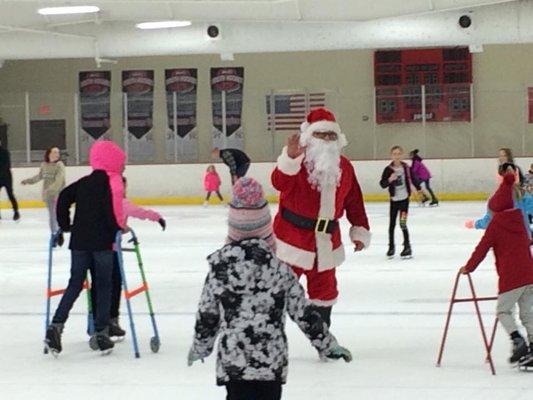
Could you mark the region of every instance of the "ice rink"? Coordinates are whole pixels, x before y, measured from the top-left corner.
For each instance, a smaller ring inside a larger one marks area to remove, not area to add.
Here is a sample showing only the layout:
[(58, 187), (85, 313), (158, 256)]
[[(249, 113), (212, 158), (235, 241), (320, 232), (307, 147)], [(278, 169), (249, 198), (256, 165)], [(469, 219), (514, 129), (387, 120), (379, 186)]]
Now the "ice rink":
[[(498, 330), (493, 355), (498, 375), (492, 376), (484, 359), (484, 350), (472, 304), (457, 305), (442, 368), (434, 367), (456, 270), (464, 264), (481, 235), (481, 231), (469, 231), (463, 227), (465, 219), (483, 216), (485, 203), (443, 203), (438, 209), (412, 206), (409, 220), (414, 256), (412, 260), (386, 259), (388, 203), (366, 204), (374, 240), (369, 250), (355, 254), (347, 245), (347, 262), (337, 271), (341, 297), (334, 309), (332, 330), (341, 344), (349, 348), (355, 357), (352, 363), (319, 361), (316, 352), (293, 323), (287, 319), (290, 363), (288, 383), (284, 388), (284, 400), (413, 399), (497, 399), (530, 400), (533, 394), (533, 375), (511, 369), (506, 362), (511, 345), (502, 330)], [(11, 210), (3, 210), (0, 226), (0, 390), (2, 399), (159, 399), (224, 399), (225, 389), (215, 386), (215, 356), (187, 368), (186, 357), (191, 341), (196, 307), (207, 268), (205, 257), (220, 246), (225, 239), (227, 207), (154, 207), (167, 218), (168, 227), (165, 233), (155, 223), (129, 220), (139, 237), (160, 331), (162, 344), (159, 354), (152, 354), (149, 347), (151, 332), (144, 299), (141, 295), (133, 300), (142, 358), (134, 359), (129, 332), (126, 341), (117, 345), (111, 355), (103, 357), (89, 349), (86, 333), (86, 300), (80, 297), (65, 328), (62, 353), (58, 359), (43, 355), (44, 316), (48, 229), (46, 211), (42, 209), (23, 209), (20, 223), (7, 220)], [(496, 278), (491, 254), (473, 276), (479, 295), (496, 295)], [(70, 254), (65, 247), (55, 251), (54, 289), (63, 287), (68, 279)], [(140, 280), (132, 254), (126, 254), (129, 286), (135, 286)], [(486, 326), (492, 322), (495, 303), (482, 305)], [(121, 323), (126, 329), (128, 322), (123, 301)], [(348, 232), (348, 225), (343, 221), (343, 234)], [(466, 294), (466, 279), (461, 287)], [(397, 241), (401, 243), (398, 229)]]

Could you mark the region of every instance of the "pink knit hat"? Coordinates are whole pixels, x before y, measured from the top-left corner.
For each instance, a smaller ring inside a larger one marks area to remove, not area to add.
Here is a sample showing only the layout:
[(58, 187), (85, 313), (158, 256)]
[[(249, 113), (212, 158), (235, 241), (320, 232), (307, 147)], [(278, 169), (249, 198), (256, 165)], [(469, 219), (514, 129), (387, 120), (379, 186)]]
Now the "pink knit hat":
[(250, 238), (259, 238), (265, 240), (274, 249), (275, 243), (272, 227), (272, 220), (268, 203), (265, 198), (262, 186), (254, 178), (244, 177), (237, 180), (233, 187), (233, 197), (230, 203), (230, 207), (228, 219), (228, 242), (234, 242)]

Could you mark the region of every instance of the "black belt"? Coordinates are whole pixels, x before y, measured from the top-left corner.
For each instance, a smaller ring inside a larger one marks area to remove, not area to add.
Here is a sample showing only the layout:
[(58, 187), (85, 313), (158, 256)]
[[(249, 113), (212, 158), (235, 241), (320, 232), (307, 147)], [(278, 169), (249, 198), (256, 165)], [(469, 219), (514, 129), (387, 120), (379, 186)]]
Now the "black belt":
[(337, 220), (330, 220), (325, 218), (321, 218), (315, 219), (309, 218), (296, 214), (289, 210), (284, 207), (281, 211), (282, 217), (287, 221), (300, 228), (309, 230), (313, 230), (320, 233), (326, 233), (331, 234), (337, 229), (339, 224)]

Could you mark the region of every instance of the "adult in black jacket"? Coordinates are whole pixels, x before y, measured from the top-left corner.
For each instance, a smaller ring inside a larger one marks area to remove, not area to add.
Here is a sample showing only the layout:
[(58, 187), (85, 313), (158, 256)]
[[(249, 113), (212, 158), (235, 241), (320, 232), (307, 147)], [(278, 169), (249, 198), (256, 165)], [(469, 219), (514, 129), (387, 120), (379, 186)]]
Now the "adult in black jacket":
[[(107, 350), (113, 347), (113, 342), (109, 339), (108, 330), (110, 319), (111, 295), (113, 263), (113, 245), (116, 234), (121, 228), (118, 224), (113, 207), (112, 194), (108, 172), (96, 168), (91, 174), (66, 187), (59, 195), (57, 207), (57, 217), (61, 231), (71, 232), (70, 245), (71, 255), (71, 276), (66, 290), (55, 313), (51, 326), (47, 329), (46, 340), (48, 345), (51, 350), (58, 353), (62, 350), (61, 345), (61, 334), (71, 308), (81, 292), (88, 270), (90, 270), (98, 295), (96, 299), (95, 340), (100, 350)], [(70, 208), (72, 204), (76, 204), (75, 216), (71, 225)], [(126, 157), (121, 155), (122, 166)], [(105, 142), (112, 146), (117, 146), (110, 142)]]
[(232, 181), (232, 185), (240, 178), (246, 175), (250, 165), (251, 160), (243, 151), (236, 149), (229, 148), (220, 150), (222, 149), (215, 148), (212, 152), (212, 156), (215, 160), (219, 158), (229, 167)]
[(11, 167), (10, 158), (10, 154), (8, 150), (2, 146), (1, 140), (0, 142), (0, 189), (5, 186), (7, 193), (8, 197), (12, 205), (14, 213), (13, 219), (17, 221), (20, 217), (18, 210), (18, 204), (13, 192), (12, 181)]

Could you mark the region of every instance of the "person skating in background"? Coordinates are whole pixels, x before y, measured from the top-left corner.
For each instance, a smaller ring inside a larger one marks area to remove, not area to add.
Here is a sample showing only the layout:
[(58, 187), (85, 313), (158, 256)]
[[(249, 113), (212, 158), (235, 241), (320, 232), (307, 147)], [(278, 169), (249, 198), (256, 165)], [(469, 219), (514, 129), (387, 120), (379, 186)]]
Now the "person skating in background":
[[(127, 228), (124, 223), (121, 197), (119, 209), (117, 209), (116, 193), (124, 193), (122, 178), (118, 186), (116, 179), (117, 171), (121, 173), (124, 169), (126, 155), (117, 145), (109, 141), (97, 141), (91, 148), (89, 158), (93, 172), (68, 186), (60, 193), (57, 204), (57, 216), (60, 229), (65, 232), (71, 232), (69, 248), (71, 252), (71, 274), (68, 285), (46, 333), (46, 344), (53, 354), (62, 352), (61, 335), (71, 309), (82, 289), (89, 269), (93, 277), (93, 286), (99, 291), (96, 303), (95, 335), (98, 348), (103, 351), (112, 349), (114, 344), (109, 337), (109, 317), (111, 301), (111, 291), (113, 264), (113, 245), (117, 231)], [(70, 217), (70, 206), (76, 204), (74, 218), (72, 223)]]
[(515, 181), (521, 186), (525, 183), (525, 178), (519, 166), (515, 162), (512, 150), (509, 148), (500, 148), (498, 152), (498, 161), (499, 165), (498, 168), (497, 181), (499, 185), (502, 181), (502, 177), (505, 172), (505, 169), (501, 170), (504, 164), (511, 164), (515, 165)]
[[(513, 187), (513, 193), (514, 207), (520, 210), (522, 214), (525, 227), (530, 239), (532, 235), (530, 224), (531, 216), (533, 216), (533, 195), (519, 186), (516, 179), (517, 175), (516, 174), (517, 168), (514, 164), (506, 163), (499, 167), (500, 176), (503, 177), (507, 173), (512, 173), (515, 177), (515, 183)], [(487, 207), (487, 212), (483, 217), (477, 220), (467, 220), (465, 223), (465, 227), (469, 229), (486, 229), (491, 221), (493, 214), (489, 207)]]
[[(466, 265), (459, 270), (462, 274), (472, 273), (483, 260), (488, 252), (492, 248), (494, 253), (496, 267), (499, 278), (499, 291), (497, 307), (497, 318), (510, 336), (513, 345), (512, 352), (509, 362), (514, 363), (527, 364), (533, 366), (533, 261), (530, 249), (530, 241), (523, 224), (523, 218), (520, 211), (514, 207), (513, 196), (515, 177), (514, 172), (509, 172), (504, 175), (502, 184), (489, 201), (489, 208), (493, 213), (493, 217), (482, 238)], [(520, 335), (513, 313), (516, 304), (518, 303), (520, 319), (527, 332), (529, 343), (529, 351), (527, 340)]]
[[(39, 173), (33, 177), (22, 180), (21, 185), (28, 185), (34, 184), (42, 180), (43, 181), (42, 194), (42, 198), (46, 205), (49, 216), (49, 225), (51, 234), (56, 234), (58, 227), (56, 213), (56, 205), (59, 194), (65, 186), (65, 167), (63, 163), (60, 159), (60, 150), (56, 147), (52, 147), (46, 150), (44, 157), (44, 161), (40, 167)], [(63, 245), (63, 236), (60, 232), (58, 240), (59, 245)]]
[(422, 189), (422, 182), (425, 186), (425, 190), (430, 193), (431, 199), (430, 206), (434, 206), (438, 205), (438, 200), (430, 186), (431, 173), (424, 163), (419, 155), (419, 149), (415, 149), (410, 152), (410, 156), (412, 161), (411, 166), (411, 176), (414, 184), (417, 189), (420, 196), (422, 204), (425, 204), (429, 199)]
[[(110, 312), (109, 333), (109, 337), (116, 337), (120, 338), (125, 336), (126, 332), (120, 326), (119, 322), (120, 308), (120, 304), (122, 289), (122, 279), (117, 251), (113, 251), (112, 287)], [(129, 217), (144, 220), (148, 220), (159, 223), (163, 231), (166, 229), (166, 220), (156, 211), (138, 206), (134, 204), (125, 197), (123, 198), (123, 208), (126, 226)], [(97, 304), (97, 297), (98, 289), (95, 285), (91, 291), (92, 308), (93, 312), (93, 318), (96, 319), (98, 311)], [(126, 195), (127, 179), (123, 177), (125, 195)]]
[(301, 127), (301, 134), (291, 136), (278, 159), (276, 166), (271, 176), (273, 187), (280, 192), (279, 208), (274, 223), (277, 247), (276, 253), (281, 260), (290, 265), (299, 277), (305, 274), (310, 301), (329, 326), (331, 321), (332, 308), (339, 296), (336, 274), (336, 269), (345, 261), (345, 249), (342, 243), (340, 221), (345, 212), (350, 225), (349, 236), (355, 252), (370, 247), (371, 235), (362, 194), (354, 168), (349, 160), (340, 153), (347, 144), (346, 138), (332, 112), (324, 108), (318, 108), (310, 111)]
[(230, 171), (232, 184), (238, 179), (245, 176), (249, 168), (251, 163), (250, 159), (243, 151), (236, 149), (230, 149), (232, 148), (224, 149), (214, 148), (212, 151), (212, 159), (220, 159), (229, 167)]
[[(525, 177), (525, 181), (524, 186), (525, 191), (528, 195), (533, 197), (533, 163), (532, 163), (528, 172)], [(529, 225), (533, 224), (533, 212), (529, 214)]]
[(2, 142), (0, 140), (0, 192), (3, 186), (5, 187), (8, 197), (11, 203), (14, 214), (12, 219), (16, 221), (20, 219), (20, 215), (18, 209), (18, 205), (17, 201), (13, 192), (13, 184), (11, 171), (11, 167), (10, 154), (8, 150), (2, 146)]
[(411, 187), (413, 184), (410, 174), (410, 170), (407, 164), (402, 161), (404, 154), (403, 147), (396, 145), (390, 151), (392, 162), (384, 168), (379, 184), (383, 188), (387, 188), (390, 196), (390, 214), (388, 235), (389, 237), (389, 243), (388, 250), (386, 254), (389, 257), (393, 257), (395, 253), (395, 232), (396, 222), (399, 214), (399, 223), (403, 236), (403, 249), (399, 256), (404, 258), (408, 258), (412, 256), (412, 251), (407, 223), (408, 218), (409, 200), (411, 193)]
[(353, 360), (350, 351), (338, 345), (335, 338), (328, 330), (327, 325), (306, 298), (304, 290), (290, 267), (277, 258), (272, 247), (274, 242), (269, 208), (260, 184), (251, 178), (243, 177), (236, 182), (233, 189), (233, 197), (230, 204), (228, 238), (225, 246), (208, 256), (209, 270), (203, 289), (196, 318), (193, 343), (188, 356), (188, 366), (212, 353), (216, 339), (219, 335), (217, 359), (217, 385), (226, 386), (228, 400), (277, 400), (281, 399), (282, 384), (286, 383), (288, 368), (288, 350), (285, 332), (285, 314), (289, 315), (304, 333), (323, 359), (343, 359), (347, 362)]
[(221, 194), (220, 195), (220, 190), (221, 180), (218, 174), (214, 165), (209, 165), (204, 175), (204, 181), (203, 179), (204, 187), (205, 191), (207, 192), (206, 197), (204, 202), (204, 206), (207, 206), (212, 192), (216, 193), (220, 201), (223, 202), (223, 198)]

